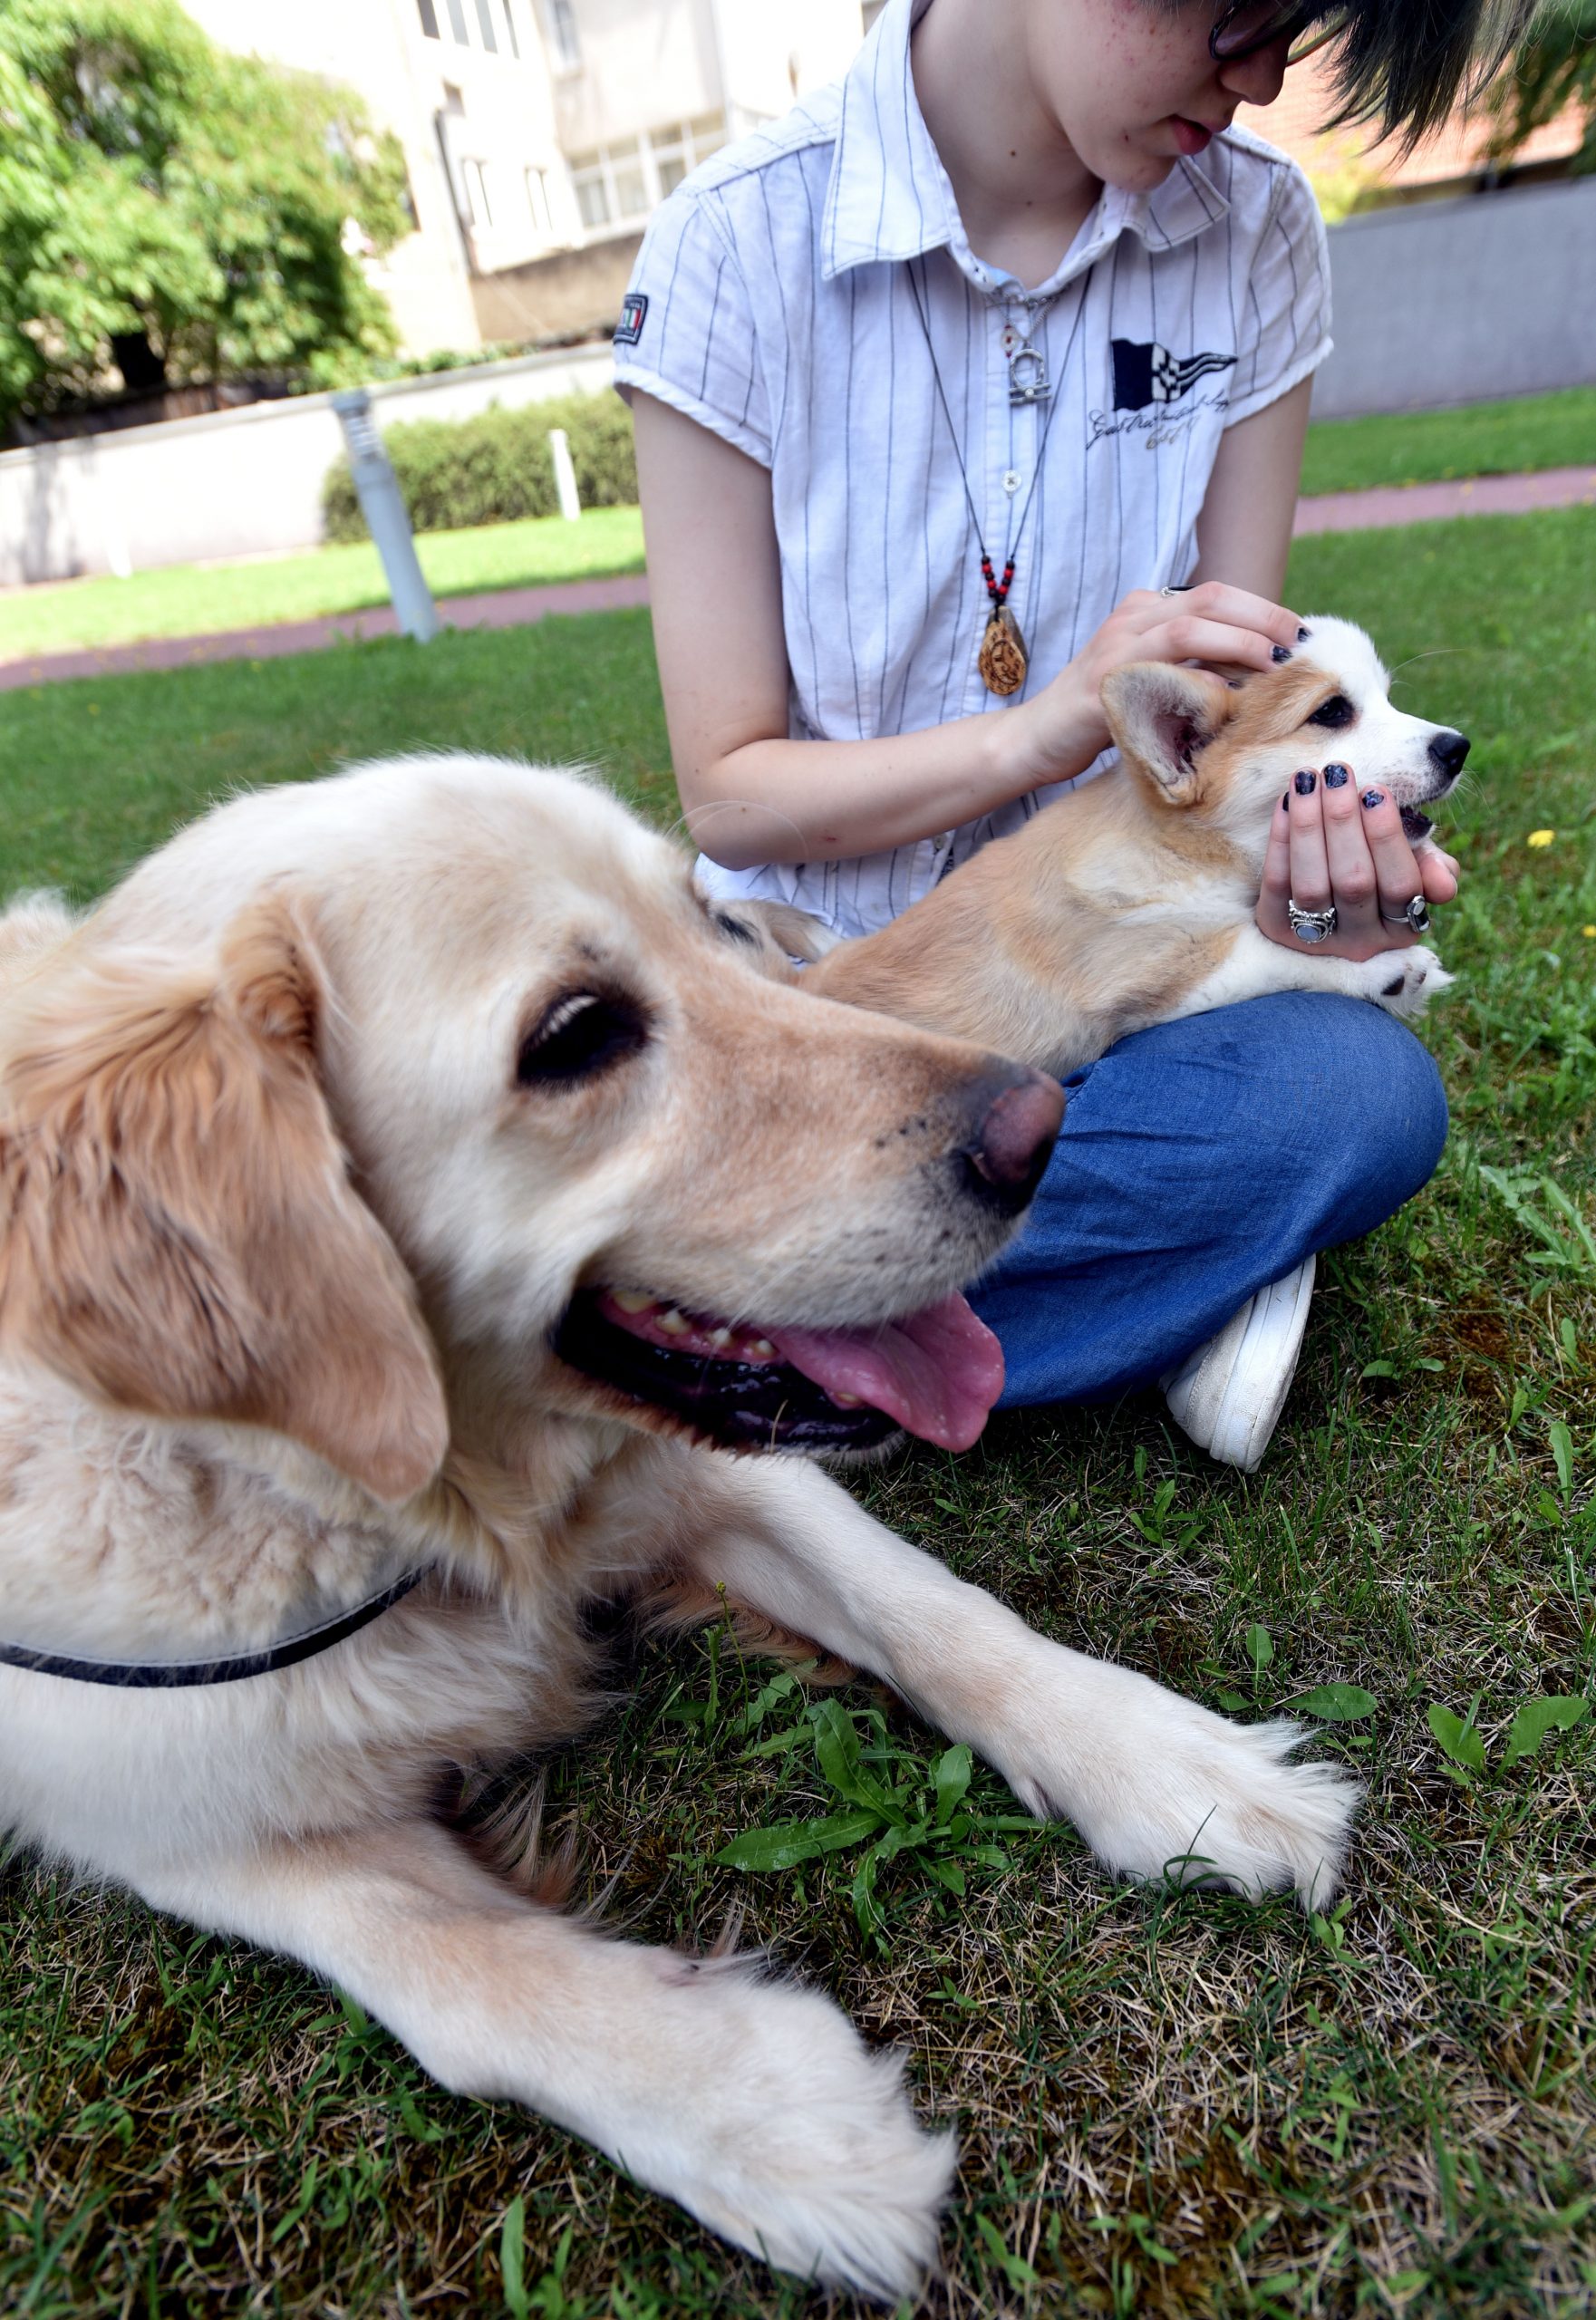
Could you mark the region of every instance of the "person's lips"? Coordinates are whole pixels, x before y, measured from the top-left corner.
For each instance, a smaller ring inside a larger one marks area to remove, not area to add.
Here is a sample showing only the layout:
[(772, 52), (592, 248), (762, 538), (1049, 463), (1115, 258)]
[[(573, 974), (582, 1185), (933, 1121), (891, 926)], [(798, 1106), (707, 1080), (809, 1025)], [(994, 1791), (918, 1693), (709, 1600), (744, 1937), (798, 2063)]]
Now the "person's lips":
[(1183, 156), (1191, 156), (1202, 152), (1210, 142), (1215, 131), (1200, 121), (1175, 114), (1171, 119), (1177, 148)]

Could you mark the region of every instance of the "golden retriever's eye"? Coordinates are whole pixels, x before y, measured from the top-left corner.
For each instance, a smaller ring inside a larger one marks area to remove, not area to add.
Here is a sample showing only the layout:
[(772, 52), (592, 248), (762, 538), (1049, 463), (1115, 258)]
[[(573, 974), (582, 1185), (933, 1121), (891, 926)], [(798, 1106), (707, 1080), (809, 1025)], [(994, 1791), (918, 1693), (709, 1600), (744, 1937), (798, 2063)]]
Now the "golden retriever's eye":
[(525, 1038), (517, 1056), (517, 1078), (521, 1086), (560, 1086), (603, 1072), (643, 1049), (649, 1035), (642, 1010), (627, 1000), (589, 991), (562, 993)]
[(733, 940), (745, 944), (759, 947), (759, 937), (752, 929), (728, 914), (715, 912), (711, 914), (718, 931)]
[(1309, 724), (1334, 730), (1345, 727), (1353, 721), (1357, 713), (1354, 706), (1344, 695), (1337, 694), (1332, 696), (1305, 720)]

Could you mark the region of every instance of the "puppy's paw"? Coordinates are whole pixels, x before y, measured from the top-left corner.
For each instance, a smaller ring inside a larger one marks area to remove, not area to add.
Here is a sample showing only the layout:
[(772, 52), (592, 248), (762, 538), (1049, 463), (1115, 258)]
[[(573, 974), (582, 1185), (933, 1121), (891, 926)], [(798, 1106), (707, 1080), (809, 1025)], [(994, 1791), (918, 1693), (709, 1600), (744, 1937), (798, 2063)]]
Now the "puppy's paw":
[(1423, 1015), (1430, 999), (1449, 986), (1456, 979), (1444, 969), (1435, 952), (1422, 945), (1380, 953), (1364, 963), (1365, 996), (1403, 1019), (1411, 1020)]
[(679, 1995), (698, 2016), (699, 2038), (691, 2083), (674, 2089), (679, 2126), (670, 2170), (620, 2154), (640, 2174), (679, 2199), (713, 2229), (780, 2269), (892, 2304), (916, 2296), (935, 2257), (939, 2214), (952, 2186), (956, 2157), (953, 2133), (922, 2132), (904, 2092), (901, 2058), (868, 2050), (845, 2016), (826, 1997), (795, 1985), (771, 1982), (734, 1961), (707, 1969)]
[(1336, 1890), (1360, 1785), (1331, 1764), (1287, 1761), (1308, 1734), (1287, 1720), (1242, 1726), (1127, 1671), (1114, 1670), (1124, 1685), (1100, 1733), (1059, 1784), (1015, 1783), (1030, 1809), (1069, 1818), (1103, 1862), (1134, 1880), (1223, 1886), (1258, 1899), (1269, 1891), (1293, 1888), (1304, 1907), (1321, 1908)]

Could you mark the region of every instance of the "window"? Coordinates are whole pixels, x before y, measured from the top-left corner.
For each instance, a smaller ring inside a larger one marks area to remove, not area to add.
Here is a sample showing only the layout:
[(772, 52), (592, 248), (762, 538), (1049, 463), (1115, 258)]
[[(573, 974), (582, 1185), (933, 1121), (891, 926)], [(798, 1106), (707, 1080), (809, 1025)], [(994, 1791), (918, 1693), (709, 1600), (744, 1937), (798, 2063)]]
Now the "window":
[(582, 223), (588, 229), (597, 229), (609, 222), (611, 211), (602, 156), (594, 154), (573, 158), (571, 165), (573, 184)]
[(497, 41), (490, 9), (490, 0), (476, 0), (477, 14), (484, 48), (490, 53), (497, 53)]
[(436, 10), (432, 0), (417, 0), (421, 27), (424, 36), (435, 40), (440, 37)]
[(464, 6), (464, 0), (447, 0), (448, 12), (452, 34), (456, 43), (461, 45), (469, 44)]
[(591, 232), (645, 216), (680, 184), (691, 169), (726, 141), (724, 115), (716, 114), (673, 123), (637, 139), (631, 139), (571, 157), (569, 164), (583, 226)]
[(581, 68), (581, 54), (573, 0), (545, 0), (547, 29), (556, 71), (573, 72)]
[(528, 208), (535, 231), (546, 237), (553, 235), (552, 211), (549, 200), (547, 171), (538, 168), (529, 167), (524, 171)]
[(486, 165), (479, 159), (462, 159), (460, 165), (467, 225), (491, 228), (493, 223)]
[(517, 62), (520, 57), (520, 50), (510, 0), (502, 0), (505, 25), (510, 54)]

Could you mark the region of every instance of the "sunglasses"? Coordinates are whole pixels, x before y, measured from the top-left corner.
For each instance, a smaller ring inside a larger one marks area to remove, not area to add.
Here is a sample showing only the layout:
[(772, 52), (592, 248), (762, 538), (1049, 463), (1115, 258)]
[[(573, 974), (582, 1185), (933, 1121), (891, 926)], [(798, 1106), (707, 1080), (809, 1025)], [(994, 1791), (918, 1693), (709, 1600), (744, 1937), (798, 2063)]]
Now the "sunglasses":
[(1286, 5), (1276, 0), (1233, 0), (1220, 14), (1209, 36), (1209, 53), (1215, 62), (1225, 63), (1246, 57), (1284, 40), (1289, 42), (1286, 63), (1292, 66), (1330, 42), (1345, 30), (1351, 10), (1318, 0), (1289, 0)]

